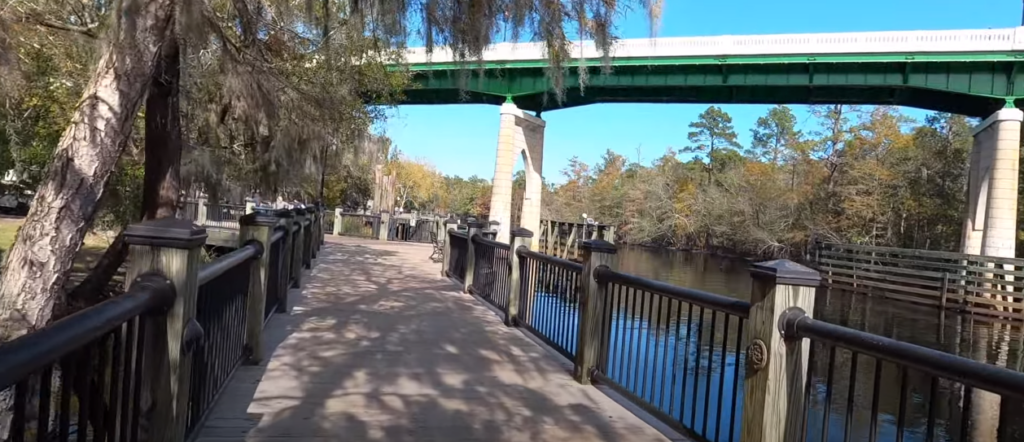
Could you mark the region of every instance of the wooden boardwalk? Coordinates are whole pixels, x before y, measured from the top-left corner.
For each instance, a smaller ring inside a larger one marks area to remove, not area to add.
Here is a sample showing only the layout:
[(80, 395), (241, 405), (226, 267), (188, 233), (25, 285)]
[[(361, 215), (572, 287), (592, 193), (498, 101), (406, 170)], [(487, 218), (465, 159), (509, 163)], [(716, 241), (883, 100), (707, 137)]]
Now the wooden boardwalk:
[(596, 388), (580, 386), (571, 379), (571, 366), (518, 330), (505, 327), (493, 311), (440, 275), (440, 265), (429, 261), (430, 246), (329, 237), (313, 270), (305, 279), (302, 291), (292, 290), (292, 312), (273, 316), (265, 332), (267, 361), (258, 366), (240, 367), (197, 437), (200, 442), (229, 441), (493, 441), (526, 442), (559, 441), (669, 441), (668, 437)]

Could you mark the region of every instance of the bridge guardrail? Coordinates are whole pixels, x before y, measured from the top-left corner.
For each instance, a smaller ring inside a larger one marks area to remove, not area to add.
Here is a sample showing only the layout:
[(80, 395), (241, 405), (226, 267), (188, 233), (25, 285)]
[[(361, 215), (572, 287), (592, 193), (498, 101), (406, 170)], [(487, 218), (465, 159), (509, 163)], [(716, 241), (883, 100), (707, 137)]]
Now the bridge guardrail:
[[(793, 55), (892, 53), (906, 54), (925, 53), (1007, 52), (1024, 50), (1024, 27), (995, 29), (899, 31), (760, 35), (734, 36), (669, 37), (617, 40), (610, 51), (613, 58), (690, 57), (713, 56)], [(500, 43), (487, 48), (483, 54), (482, 61), (528, 61), (547, 60), (543, 43)], [(405, 55), (408, 64), (450, 63), (456, 61), (448, 48), (438, 47), (430, 55), (423, 47), (406, 49)], [(602, 59), (602, 53), (592, 41), (573, 43), (572, 56), (590, 59)]]

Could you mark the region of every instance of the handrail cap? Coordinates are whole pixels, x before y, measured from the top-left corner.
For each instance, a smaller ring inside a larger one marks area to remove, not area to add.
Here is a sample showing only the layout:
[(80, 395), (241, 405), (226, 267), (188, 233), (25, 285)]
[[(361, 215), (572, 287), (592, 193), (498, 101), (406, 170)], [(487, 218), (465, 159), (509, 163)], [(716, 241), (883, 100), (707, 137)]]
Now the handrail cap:
[(243, 216), (239, 219), (239, 224), (245, 226), (256, 226), (271, 227), (277, 225), (280, 221), (277, 216), (268, 214), (264, 212), (256, 211), (257, 212), (250, 213)]
[(190, 220), (180, 219), (172, 217), (164, 217), (129, 225), (125, 230), (125, 242), (130, 245), (156, 246), (183, 249), (191, 249), (205, 244), (208, 235), (206, 228), (196, 225)]
[(819, 273), (815, 270), (790, 260), (786, 259), (779, 259), (752, 264), (750, 270), (752, 277), (760, 279), (773, 279), (776, 284), (812, 287), (816, 287), (820, 285), (821, 277)]
[(581, 245), (583, 249), (594, 253), (617, 254), (617, 247), (613, 243), (600, 239), (592, 239), (588, 240), (584, 240)]
[(510, 233), (511, 236), (517, 238), (533, 238), (535, 233), (525, 228), (520, 227), (511, 230)]

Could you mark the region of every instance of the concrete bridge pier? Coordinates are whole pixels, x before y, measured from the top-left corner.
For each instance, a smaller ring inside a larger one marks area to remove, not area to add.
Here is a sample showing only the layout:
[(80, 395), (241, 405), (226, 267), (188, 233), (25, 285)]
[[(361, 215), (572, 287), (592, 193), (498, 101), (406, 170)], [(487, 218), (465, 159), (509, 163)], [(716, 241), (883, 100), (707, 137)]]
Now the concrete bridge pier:
[(967, 203), (962, 239), (962, 253), (1000, 257), (1015, 257), (1016, 226), (1021, 129), (1021, 123), (1024, 118), (1024, 112), (1015, 108), (1006, 108), (998, 111), (986, 119), (973, 130), (974, 142), (970, 158)]
[[(522, 155), (526, 178), (525, 192), (520, 217), (519, 227), (536, 232), (540, 232), (540, 215), (541, 209), (543, 150), (545, 121), (521, 110), (510, 101), (502, 105), (500, 109), (501, 120), (498, 139), (497, 154), (490, 207), (490, 220), (499, 222), (496, 240), (507, 244), (510, 239), (513, 188), (513, 171), (517, 155)], [(536, 248), (536, 237), (530, 244), (531, 250)]]

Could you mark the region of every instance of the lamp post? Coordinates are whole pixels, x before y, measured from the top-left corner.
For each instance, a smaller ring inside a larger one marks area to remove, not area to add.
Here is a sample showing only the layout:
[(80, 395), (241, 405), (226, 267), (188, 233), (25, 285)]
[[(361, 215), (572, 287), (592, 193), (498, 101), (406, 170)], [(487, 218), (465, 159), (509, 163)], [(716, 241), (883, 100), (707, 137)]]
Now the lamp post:
[(325, 143), (322, 149), (321, 156), (321, 171), (318, 201), (322, 205), (324, 202), (325, 185), (326, 165), (326, 159), (328, 147), (328, 143)]

